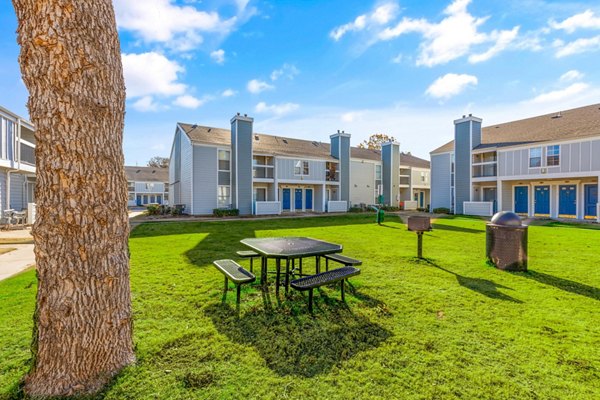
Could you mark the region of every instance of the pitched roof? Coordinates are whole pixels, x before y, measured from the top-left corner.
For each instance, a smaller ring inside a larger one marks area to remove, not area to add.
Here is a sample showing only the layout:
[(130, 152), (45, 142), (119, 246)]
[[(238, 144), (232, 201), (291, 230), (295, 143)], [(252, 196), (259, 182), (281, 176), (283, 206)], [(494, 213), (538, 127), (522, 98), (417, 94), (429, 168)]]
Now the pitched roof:
[[(263, 152), (267, 154), (304, 157), (311, 157), (329, 160), (336, 160), (330, 154), (330, 143), (325, 143), (270, 135), (259, 133), (254, 133), (253, 149), (257, 153)], [(227, 129), (218, 128), (179, 123), (179, 125), (194, 143), (230, 146), (231, 142), (231, 132)], [(355, 147), (351, 147), (351, 157), (355, 158), (381, 161), (381, 151)], [(402, 165), (429, 168), (429, 162), (414, 156), (402, 153), (401, 158)]]
[[(275, 155), (310, 157), (335, 160), (330, 154), (328, 143), (289, 138), (263, 134), (254, 132), (253, 150), (257, 153), (262, 152)], [(210, 127), (180, 123), (178, 124), (194, 143), (231, 146), (231, 130)]]
[[(482, 143), (479, 148), (508, 146), (529, 143), (574, 139), (600, 135), (600, 103), (587, 106), (534, 117), (485, 127), (482, 130)], [(431, 154), (453, 151), (455, 141), (451, 141), (432, 151)]]
[(125, 166), (125, 173), (128, 181), (147, 182), (168, 182), (168, 168), (141, 167), (137, 166)]
[(422, 159), (411, 154), (402, 152), (400, 156), (400, 165), (421, 168), (429, 169), (430, 167), (430, 161)]

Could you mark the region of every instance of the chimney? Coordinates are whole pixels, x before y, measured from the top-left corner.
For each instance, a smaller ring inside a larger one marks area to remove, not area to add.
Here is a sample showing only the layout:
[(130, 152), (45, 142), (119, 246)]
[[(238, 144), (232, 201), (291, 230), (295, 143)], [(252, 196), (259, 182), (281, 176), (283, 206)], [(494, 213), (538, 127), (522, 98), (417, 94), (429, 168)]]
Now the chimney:
[(339, 161), (339, 178), (340, 186), (339, 190), (340, 196), (340, 200), (347, 202), (348, 207), (350, 203), (350, 168), (351, 148), (350, 144), (351, 134), (338, 130), (337, 133), (330, 136), (330, 154)]
[(252, 214), (253, 192), (253, 168), (252, 164), (253, 156), (253, 117), (241, 116), (238, 112), (231, 120), (231, 146), (230, 161), (231, 159), (230, 186), (231, 200), (232, 208), (239, 210), (240, 215), (248, 215)]
[(482, 138), (482, 133), (481, 131), (482, 119), (470, 115), (454, 121), (455, 129), (454, 155), (455, 159), (455, 211), (458, 215), (463, 213), (463, 203), (466, 201), (472, 201), (473, 197), (472, 190), (469, 183), (471, 179), (472, 172), (471, 168), (472, 154), (472, 150), (481, 144)]

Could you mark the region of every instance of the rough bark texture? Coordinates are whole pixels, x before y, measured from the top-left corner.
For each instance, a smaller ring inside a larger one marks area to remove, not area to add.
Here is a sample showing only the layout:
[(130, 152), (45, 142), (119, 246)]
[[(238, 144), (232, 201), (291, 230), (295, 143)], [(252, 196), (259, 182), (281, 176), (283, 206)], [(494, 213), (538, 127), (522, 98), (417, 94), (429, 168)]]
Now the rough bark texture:
[(23, 78), (30, 94), (28, 105), (32, 122), (36, 125), (37, 199), (37, 217), (33, 232), (39, 284), (33, 339), (33, 366), (23, 385), (27, 395), (39, 397), (96, 393), (123, 367), (134, 361), (128, 253), (127, 185), (123, 170), (122, 138), (124, 119), (125, 89), (113, 6), (111, 0), (13, 0), (18, 20), (18, 41), (21, 47), (20, 62)]

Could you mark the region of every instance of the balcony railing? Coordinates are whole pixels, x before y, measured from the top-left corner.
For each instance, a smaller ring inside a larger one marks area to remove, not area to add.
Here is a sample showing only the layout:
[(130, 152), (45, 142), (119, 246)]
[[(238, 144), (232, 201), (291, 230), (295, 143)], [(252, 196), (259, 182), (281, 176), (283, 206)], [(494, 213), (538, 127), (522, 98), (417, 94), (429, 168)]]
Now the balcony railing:
[(338, 182), (339, 180), (339, 171), (336, 171), (326, 170), (326, 181), (333, 182)]
[(493, 163), (494, 164), (488, 164), (473, 166), (473, 170), (472, 175), (473, 178), (490, 177), (494, 177), (497, 176), (497, 164)]
[(272, 167), (256, 166), (253, 169), (253, 176), (254, 178), (265, 179), (273, 179), (274, 177), (274, 170)]
[(406, 176), (400, 176), (400, 179), (399, 184), (402, 185), (410, 185), (410, 177)]

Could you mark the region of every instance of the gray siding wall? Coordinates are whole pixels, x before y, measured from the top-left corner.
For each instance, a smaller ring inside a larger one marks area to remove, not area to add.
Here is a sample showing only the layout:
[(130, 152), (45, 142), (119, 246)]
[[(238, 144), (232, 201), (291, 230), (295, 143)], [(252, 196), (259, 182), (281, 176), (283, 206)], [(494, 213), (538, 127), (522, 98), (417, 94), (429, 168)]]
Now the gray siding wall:
[[(501, 210), (497, 211), (514, 211), (513, 185), (511, 183), (503, 182), (501, 186), (501, 193), (497, 196), (502, 199), (502, 203)], [(531, 195), (529, 192), (529, 196)]]
[(149, 182), (147, 183), (152, 185), (152, 189), (148, 188), (147, 190), (146, 185), (148, 184), (145, 182), (135, 182), (135, 192), (138, 193), (163, 193), (164, 191), (164, 186), (166, 186), (162, 183), (156, 182)]
[(4, 210), (9, 208), (6, 203), (6, 173), (4, 170), (0, 170), (0, 216), (1, 216)]
[(253, 154), (252, 148), (253, 134), (253, 125), (252, 121), (245, 118), (238, 117), (234, 117), (231, 126), (231, 142), (232, 188), (231, 186), (232, 201), (233, 207), (239, 209), (240, 215), (247, 215), (252, 214), (253, 206), (253, 168), (252, 164)]
[(197, 212), (192, 208), (192, 174), (193, 152), (192, 145), (187, 135), (181, 135), (181, 160), (180, 179), (179, 192), (180, 190), (179, 202), (173, 204), (185, 204), (185, 213), (194, 214)]
[(10, 201), (9, 208), (20, 211), (27, 208), (26, 191), (26, 187), (23, 186), (26, 180), (25, 176), (15, 173), (11, 173), (10, 178)]
[(217, 188), (218, 184), (217, 177), (217, 148), (194, 145), (193, 148), (193, 185), (194, 189), (193, 204), (194, 214), (212, 214), (213, 209), (217, 208)]
[(181, 137), (182, 133), (178, 127), (174, 136), (174, 141), (170, 155), (169, 172), (170, 196), (171, 196), (170, 201), (171, 204), (181, 204), (181, 186), (180, 182), (181, 174)]
[[(550, 175), (554, 174), (559, 175), (563, 173), (590, 172), (600, 172), (600, 140), (590, 140), (581, 142), (562, 144), (560, 146), (560, 165), (556, 167), (546, 167), (546, 145), (540, 146), (530, 146), (533, 147), (542, 147), (542, 167), (546, 168), (546, 174)], [(505, 177), (531, 175), (537, 175), (541, 173), (541, 168), (529, 168), (529, 148), (504, 151), (498, 152), (498, 176)]]
[(324, 210), (325, 212), (323, 198), (324, 200), (324, 187), (321, 185), (316, 185), (314, 186), (313, 203), (314, 211), (320, 212), (324, 212)]
[(382, 146), (382, 178), (384, 202), (385, 204), (397, 207), (399, 191), (399, 179), (400, 157), (400, 149), (398, 144), (391, 143), (393, 144), (386, 144)]
[(471, 193), (471, 144), (471, 126), (472, 120), (455, 124), (455, 214), (463, 214), (463, 202), (470, 201)]
[(361, 204), (359, 203), (372, 204), (375, 202), (375, 164), (368, 162), (362, 162), (353, 160), (350, 164), (350, 168), (352, 179), (350, 190), (350, 200), (351, 204)]
[(339, 174), (340, 178), (340, 200), (350, 202), (351, 169), (350, 166), (350, 137), (346, 136), (340, 136), (340, 147), (339, 162), (340, 170)]
[[(319, 181), (324, 182), (326, 174), (326, 162), (324, 161), (301, 159), (303, 158), (294, 159), (278, 158), (276, 160), (276, 171), (278, 179), (287, 180), (297, 180), (298, 182), (307, 181)], [(294, 175), (294, 168), (297, 161), (301, 160), (309, 162), (309, 175), (301, 176)]]
[(443, 207), (450, 209), (451, 207), (450, 189), (451, 177), (451, 169), (450, 165), (451, 159), (451, 155), (448, 153), (445, 154), (431, 155), (431, 209)]

